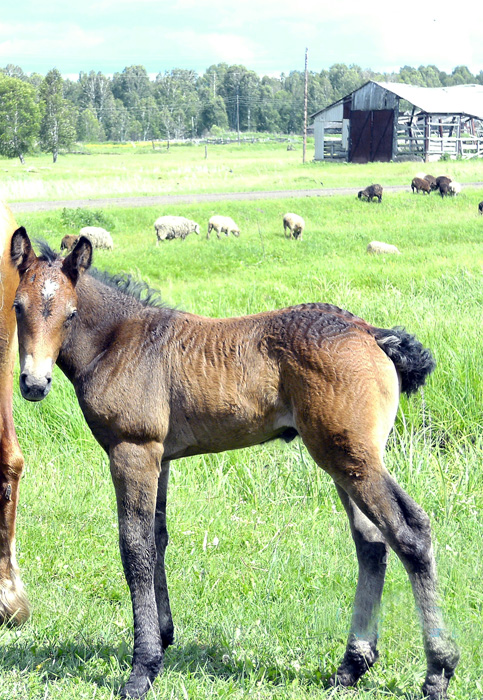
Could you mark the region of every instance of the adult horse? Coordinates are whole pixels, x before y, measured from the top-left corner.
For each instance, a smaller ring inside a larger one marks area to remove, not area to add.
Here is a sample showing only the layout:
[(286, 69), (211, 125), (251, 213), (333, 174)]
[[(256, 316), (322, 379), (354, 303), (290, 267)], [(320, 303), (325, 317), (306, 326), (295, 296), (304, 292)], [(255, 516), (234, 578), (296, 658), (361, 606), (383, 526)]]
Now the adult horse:
[(10, 622), (21, 623), (29, 617), (29, 606), (20, 577), (15, 554), (15, 530), (19, 483), (24, 463), (23, 457), (18, 444), (12, 417), (12, 395), (13, 371), (16, 349), (16, 321), (13, 309), (13, 303), (19, 279), (17, 269), (11, 264), (10, 253), (11, 238), (17, 227), (14, 217), (8, 207), (0, 202), (0, 623)]
[(41, 257), (36, 256), (24, 227), (12, 237), (11, 257), (21, 276), (14, 303), (18, 324), (22, 396), (31, 401), (42, 400), (51, 389), (53, 366), (56, 362), (73, 384), (85, 418), (98, 442), (107, 451), (117, 499), (121, 556), (132, 599), (134, 619), (133, 669), (122, 693), (124, 697), (143, 697), (161, 668), (165, 649), (173, 641), (173, 628), (164, 565), (167, 541), (166, 506), (169, 461), (180, 457), (246, 447), (279, 437), (290, 440), (299, 434), (315, 461), (331, 475), (349, 518), (359, 560), (359, 576), (350, 633), (344, 658), (332, 679), (333, 685), (352, 686), (377, 659), (377, 620), (389, 546), (398, 554), (409, 576), (422, 623), (427, 669), (423, 692), (431, 700), (443, 700), (458, 660), (458, 652), (445, 627), (437, 599), (435, 567), (428, 516), (391, 477), (383, 465), (383, 451), (396, 414), (400, 390), (409, 394), (422, 385), (435, 364), (430, 352), (403, 329), (382, 330), (343, 310), (328, 304), (308, 304), (238, 318), (212, 319), (163, 307), (129, 293), (129, 282), (88, 272), (92, 256), (92, 244), (83, 236), (65, 260), (44, 245)]

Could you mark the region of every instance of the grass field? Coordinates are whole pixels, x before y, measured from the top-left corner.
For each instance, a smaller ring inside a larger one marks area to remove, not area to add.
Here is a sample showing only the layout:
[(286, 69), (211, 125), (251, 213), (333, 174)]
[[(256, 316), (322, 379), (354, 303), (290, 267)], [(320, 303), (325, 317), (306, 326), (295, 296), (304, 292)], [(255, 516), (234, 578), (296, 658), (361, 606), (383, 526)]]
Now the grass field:
[[(483, 696), (483, 524), (483, 358), (482, 349), (483, 255), (483, 218), (476, 214), (483, 191), (468, 189), (455, 199), (387, 193), (381, 205), (368, 205), (352, 197), (305, 198), (181, 206), (174, 212), (168, 208), (106, 209), (115, 242), (115, 251), (97, 251), (94, 264), (113, 272), (126, 271), (160, 289), (167, 304), (215, 317), (244, 314), (306, 301), (326, 301), (342, 306), (379, 326), (403, 325), (434, 351), (438, 366), (422, 393), (402, 401), (395, 428), (389, 440), (386, 463), (391, 472), (431, 516), (441, 590), (450, 627), (463, 653), (449, 696), (457, 700), (480, 700)], [(390, 559), (381, 615), (380, 660), (352, 693), (334, 692), (326, 684), (344, 650), (356, 580), (356, 560), (346, 518), (329, 477), (315, 467), (302, 445), (297, 440), (289, 445), (275, 443), (239, 452), (194, 457), (173, 463), (168, 514), (171, 542), (166, 557), (177, 642), (166, 654), (164, 674), (156, 681), (150, 699), (301, 699), (347, 697), (357, 699), (418, 698), (425, 670), (421, 637), (407, 576), (394, 556)], [(33, 607), (32, 619), (21, 629), (0, 629), (0, 700), (88, 700), (113, 698), (130, 671), (133, 615), (117, 549), (117, 519), (107, 460), (85, 426), (70, 385), (57, 369), (51, 394), (42, 404), (26, 404), (15, 387), (15, 421), (26, 460), (18, 517), (18, 558)], [(280, 188), (286, 188), (290, 176), (333, 178), (333, 182), (406, 184), (418, 166), (407, 164), (352, 166), (295, 163), (302, 153), (260, 149), (260, 178), (254, 177), (254, 188), (275, 188), (271, 177), (280, 170)], [(55, 169), (32, 173), (45, 190), (36, 194), (26, 185), (22, 195), (18, 168), (9, 183), (11, 199), (63, 198), (76, 189), (114, 195), (112, 162), (125, 156), (67, 156), (59, 164), (87, 162), (82, 175), (59, 175)], [(179, 213), (199, 221), (203, 234), (154, 246), (153, 221), (164, 213)], [(57, 212), (16, 216), (33, 238), (42, 237), (57, 248), (66, 230)], [(206, 239), (204, 232), (210, 214), (229, 213), (241, 227), (240, 238)], [(284, 239), (281, 219), (287, 210), (302, 213), (307, 223), (303, 242)], [(206, 180), (206, 191), (248, 189), (255, 166), (247, 155), (242, 188), (213, 174)], [(480, 162), (440, 164), (461, 181), (482, 180)], [(118, 179), (124, 193), (139, 194), (150, 178), (133, 167)], [(391, 257), (367, 256), (365, 246), (374, 239), (396, 244), (402, 255)], [(181, 165), (166, 168), (166, 191), (174, 191), (172, 175), (177, 167), (183, 168), (182, 192), (201, 184), (191, 179), (188, 155)], [(173, 157), (173, 147), (168, 154), (134, 154), (132, 163), (149, 163)], [(230, 169), (229, 157), (220, 155), (220, 173)], [(282, 158), (294, 159), (289, 167), (281, 167)]]
[(312, 162), (314, 150), (313, 140), (309, 139), (307, 147), (307, 164), (302, 164), (302, 145), (299, 138), (294, 151), (288, 151), (285, 143), (269, 143), (209, 145), (205, 159), (205, 145), (172, 145), (168, 150), (159, 144), (154, 150), (150, 144), (95, 144), (82, 148), (81, 152), (61, 155), (56, 165), (48, 155), (30, 156), (23, 166), (19, 160), (0, 158), (0, 198), (7, 201), (50, 200), (148, 195), (224, 192), (351, 187), (362, 188), (374, 181), (384, 185), (409, 185), (416, 172), (428, 169), (435, 175), (445, 174), (462, 183), (483, 181), (481, 164), (478, 160), (458, 161), (438, 164), (394, 163), (388, 168), (387, 164), (377, 163), (364, 165)]

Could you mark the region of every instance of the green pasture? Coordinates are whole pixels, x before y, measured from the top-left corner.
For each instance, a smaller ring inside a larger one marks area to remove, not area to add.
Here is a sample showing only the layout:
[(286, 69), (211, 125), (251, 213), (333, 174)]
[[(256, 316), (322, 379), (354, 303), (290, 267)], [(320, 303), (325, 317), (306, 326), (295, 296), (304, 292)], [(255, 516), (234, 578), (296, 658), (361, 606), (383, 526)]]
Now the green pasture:
[(196, 193), (295, 190), (340, 187), (353, 187), (362, 188), (375, 181), (383, 185), (409, 185), (416, 172), (430, 172), (436, 176), (445, 174), (462, 183), (483, 181), (481, 162), (476, 160), (429, 164), (405, 162), (390, 165), (378, 163), (363, 165), (313, 162), (314, 148), (313, 139), (308, 139), (306, 163), (302, 163), (302, 141), (296, 137), (291, 144), (295, 150), (287, 151), (287, 143), (276, 142), (215, 145), (175, 144), (167, 148), (166, 142), (156, 142), (154, 147), (150, 144), (95, 144), (78, 146), (78, 152), (61, 155), (55, 165), (50, 156), (43, 154), (28, 157), (24, 166), (16, 159), (0, 158), (0, 199), (8, 201), (49, 200), (63, 200), (67, 199)]
[[(480, 700), (483, 696), (483, 522), (483, 329), (483, 218), (476, 213), (483, 190), (466, 188), (456, 199), (388, 192), (380, 205), (363, 203), (353, 196), (320, 197), (160, 207), (103, 209), (115, 242), (114, 251), (95, 251), (95, 265), (113, 272), (128, 272), (160, 290), (166, 303), (200, 314), (222, 316), (245, 314), (307, 301), (334, 302), (379, 326), (403, 325), (434, 351), (438, 366), (421, 394), (402, 400), (395, 428), (389, 439), (386, 462), (392, 474), (431, 515), (441, 591), (450, 629), (461, 647), (462, 659), (449, 691), (453, 700)], [(155, 683), (149, 699), (305, 700), (332, 698), (417, 700), (425, 669), (421, 637), (407, 576), (394, 555), (390, 560), (381, 615), (380, 660), (352, 692), (335, 691), (326, 685), (344, 651), (356, 581), (356, 558), (346, 518), (329, 477), (315, 466), (298, 440), (287, 445), (277, 442), (243, 451), (195, 457), (173, 463), (168, 512), (170, 535), (167, 564), (177, 643), (166, 652), (164, 673)], [(14, 407), (18, 435), (26, 460), (17, 525), (18, 559), (32, 605), (32, 619), (20, 629), (0, 629), (0, 700), (104, 700), (114, 697), (129, 673), (132, 647), (131, 606), (117, 548), (117, 518), (107, 459), (86, 428), (71, 386), (57, 369), (51, 394), (42, 404), (24, 403), (15, 386)], [(123, 194), (153, 193), (146, 184), (172, 193), (180, 170), (179, 191), (207, 191), (253, 189), (308, 187), (310, 176), (335, 186), (367, 184), (375, 180), (404, 185), (418, 166), (414, 163), (358, 166), (301, 165), (301, 150), (288, 152), (278, 145), (265, 165), (230, 146), (215, 168), (218, 151), (210, 146), (206, 162), (203, 147), (165, 152), (130, 154), (134, 170), (114, 174), (125, 156), (68, 155), (46, 173), (47, 159), (31, 159), (39, 172), (28, 174), (13, 166), (8, 186), (37, 181), (52, 200), (85, 195), (89, 188), (105, 196), (117, 176)], [(153, 220), (166, 213), (185, 215), (201, 223), (201, 235), (155, 245)], [(57, 249), (67, 228), (62, 225), (61, 210), (47, 213), (16, 215), (33, 239), (44, 238)], [(241, 228), (240, 238), (206, 239), (206, 224), (213, 213), (231, 215)], [(307, 220), (303, 241), (285, 239), (281, 219), (287, 211), (297, 212)], [(438, 164), (462, 182), (481, 179), (479, 162)], [(372, 239), (397, 245), (399, 256), (369, 256), (365, 248)], [(239, 183), (227, 173), (231, 153), (241, 173)], [(23, 198), (18, 191), (12, 199), (41, 198), (26, 187)]]

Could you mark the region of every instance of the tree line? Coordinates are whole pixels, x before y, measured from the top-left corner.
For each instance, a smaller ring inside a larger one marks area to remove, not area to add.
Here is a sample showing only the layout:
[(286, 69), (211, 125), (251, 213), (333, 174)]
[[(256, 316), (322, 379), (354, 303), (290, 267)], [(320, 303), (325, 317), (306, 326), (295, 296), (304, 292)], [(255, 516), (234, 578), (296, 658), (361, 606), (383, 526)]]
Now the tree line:
[[(18, 157), (23, 163), (25, 154), (36, 149), (51, 153), (55, 162), (61, 150), (70, 148), (74, 142), (85, 142), (199, 138), (229, 130), (241, 132), (302, 133), (304, 117), (304, 71), (295, 71), (275, 77), (259, 75), (243, 66), (220, 63), (210, 66), (201, 76), (192, 70), (176, 69), (157, 74), (153, 80), (142, 65), (129, 66), (109, 77), (98, 71), (80, 72), (77, 80), (64, 79), (58, 69), (53, 69), (44, 76), (37, 73), (27, 74), (18, 66), (10, 64), (0, 70), (0, 154), (9, 157)], [(449, 74), (433, 66), (403, 67), (396, 73), (380, 73), (362, 69), (358, 66), (338, 63), (325, 70), (308, 73), (308, 115), (331, 104), (372, 79), (431, 87), (444, 87), (458, 84), (483, 83), (483, 71), (474, 76), (466, 66), (458, 66)]]

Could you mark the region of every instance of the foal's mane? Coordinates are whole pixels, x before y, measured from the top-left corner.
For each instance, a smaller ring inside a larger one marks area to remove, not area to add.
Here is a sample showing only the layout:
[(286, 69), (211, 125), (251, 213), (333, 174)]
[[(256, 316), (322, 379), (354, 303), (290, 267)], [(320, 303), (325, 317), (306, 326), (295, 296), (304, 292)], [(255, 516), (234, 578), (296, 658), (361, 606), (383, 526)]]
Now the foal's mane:
[[(111, 273), (91, 267), (87, 273), (92, 277), (102, 283), (140, 302), (143, 306), (161, 308), (165, 308), (168, 306), (163, 302), (160, 291), (152, 288), (145, 282), (136, 280), (129, 273)], [(55, 261), (62, 260), (62, 256), (51, 248), (47, 242), (43, 240), (37, 240), (36, 242), (40, 250), (40, 254), (39, 259), (53, 264)]]

